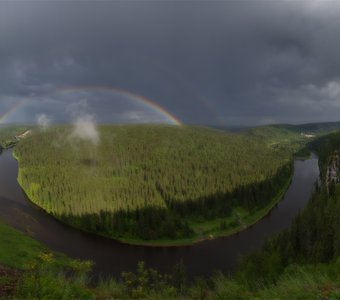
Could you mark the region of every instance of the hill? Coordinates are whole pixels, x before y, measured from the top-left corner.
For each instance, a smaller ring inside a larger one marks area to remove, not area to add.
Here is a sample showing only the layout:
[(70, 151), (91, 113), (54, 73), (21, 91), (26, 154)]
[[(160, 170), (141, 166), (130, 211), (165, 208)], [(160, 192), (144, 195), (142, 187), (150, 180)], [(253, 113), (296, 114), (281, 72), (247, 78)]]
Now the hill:
[(300, 141), (304, 138), (318, 137), (332, 132), (340, 129), (340, 122), (326, 122), (324, 123), (309, 123), (296, 125), (288, 124), (275, 124), (243, 129), (238, 130), (239, 133), (247, 134), (269, 140), (273, 142), (278, 141), (283, 141), (288, 142), (295, 141)]
[(140, 125), (128, 125), (124, 126), (99, 126), (100, 141), (97, 146), (85, 141), (72, 137), (72, 128), (67, 126), (50, 128), (47, 132), (37, 132), (21, 142), (14, 150), (20, 166), (19, 182), (32, 201), (59, 219), (75, 227), (132, 243), (187, 243), (217, 236), (229, 234), (243, 228), (261, 218), (280, 198), (288, 185), (292, 171), (291, 152), (283, 148), (274, 149), (259, 138), (236, 134), (232, 134), (206, 128), (182, 126)]
[(294, 153), (296, 157), (303, 158), (307, 157), (310, 153), (306, 146), (308, 144), (313, 140), (317, 140), (321, 137), (330, 133), (335, 132), (340, 129), (340, 122), (327, 122), (323, 123), (311, 123), (295, 125), (289, 124), (282, 124), (268, 125), (237, 130), (237, 133), (260, 139), (269, 144), (274, 149), (282, 148)]

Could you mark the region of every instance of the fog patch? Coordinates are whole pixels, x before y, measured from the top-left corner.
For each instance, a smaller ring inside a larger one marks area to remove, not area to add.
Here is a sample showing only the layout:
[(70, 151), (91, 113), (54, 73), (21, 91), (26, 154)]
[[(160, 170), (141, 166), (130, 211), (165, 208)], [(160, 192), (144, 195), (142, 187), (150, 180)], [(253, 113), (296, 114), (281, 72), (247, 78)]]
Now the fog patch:
[(99, 133), (97, 129), (97, 125), (93, 116), (89, 114), (79, 116), (75, 119), (72, 130), (71, 134), (71, 138), (73, 139), (77, 139), (89, 142), (96, 146), (100, 143), (100, 138)]
[(43, 130), (45, 130), (50, 127), (51, 123), (51, 121), (52, 121), (50, 117), (45, 114), (39, 114), (41, 115), (37, 115), (36, 120), (37, 123), (39, 127)]

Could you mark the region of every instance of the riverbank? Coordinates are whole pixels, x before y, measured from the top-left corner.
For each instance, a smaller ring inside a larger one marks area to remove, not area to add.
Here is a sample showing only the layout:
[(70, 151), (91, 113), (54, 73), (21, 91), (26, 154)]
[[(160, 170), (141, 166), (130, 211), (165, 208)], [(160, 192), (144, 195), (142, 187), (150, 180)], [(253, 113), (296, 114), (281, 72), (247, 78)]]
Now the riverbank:
[(25, 265), (28, 261), (32, 261), (37, 257), (39, 253), (48, 250), (43, 245), (22, 233), (8, 226), (0, 219), (0, 263), (9, 267), (19, 269), (25, 269)]
[[(206, 241), (229, 236), (239, 233), (255, 224), (268, 215), (273, 208), (279, 203), (285, 194), (292, 180), (294, 170), (293, 167), (290, 176), (282, 188), (268, 205), (251, 213), (240, 207), (235, 207), (232, 212), (231, 215), (225, 218), (217, 218), (207, 221), (204, 220), (200, 221), (193, 219), (188, 219), (187, 221), (189, 225), (195, 232), (195, 236), (189, 238), (177, 239), (173, 240), (167, 239), (145, 240), (130, 238), (118, 238), (102, 234), (97, 234), (95, 235), (101, 236), (115, 240), (125, 244), (140, 246), (161, 247), (179, 247), (192, 245)], [(55, 216), (51, 215), (46, 210), (39, 206), (37, 201), (34, 201), (34, 197), (28, 193), (24, 188), (21, 177), (20, 159), (13, 150), (12, 154), (18, 163), (18, 176), (17, 181), (29, 200), (38, 207), (54, 218), (66, 225), (88, 233), (94, 234), (95, 233), (87, 231), (82, 228), (76, 227), (64, 222)], [(220, 225), (224, 223), (224, 227)]]
[(29, 133), (31, 133), (30, 128), (32, 128), (32, 126), (26, 125), (8, 125), (8, 126), (0, 128), (0, 151), (3, 150), (8, 149), (15, 146), (19, 141), (21, 139), (27, 137), (29, 131)]
[(101, 291), (90, 286), (90, 278), (88, 274), (92, 267), (92, 262), (81, 260), (74, 260), (61, 253), (52, 252), (44, 245), (7, 225), (0, 219), (0, 299), (96, 299), (96, 291), (99, 295)]
[[(219, 218), (209, 221), (201, 222), (189, 221), (190, 224), (198, 234), (194, 237), (186, 239), (170, 240), (165, 239), (163, 240), (154, 240), (146, 241), (134, 239), (116, 239), (119, 241), (127, 244), (141, 246), (164, 247), (172, 247), (189, 246), (209, 240), (232, 236), (241, 232), (254, 225), (268, 215), (275, 206), (281, 201), (290, 185), (292, 180), (293, 170), (291, 175), (277, 195), (266, 207), (260, 209), (253, 213), (247, 213), (243, 208), (234, 208), (232, 215), (226, 218)], [(225, 221), (226, 224), (234, 222), (235, 218), (242, 219), (239, 225), (234, 227), (223, 229), (219, 229), (221, 222)], [(203, 236), (199, 234), (204, 230)]]
[[(46, 251), (45, 247), (4, 224), (0, 221), (0, 244), (5, 246), (0, 249), (0, 299), (7, 299), (127, 299), (222, 299), (234, 299), (238, 298), (247, 299), (266, 299), (311, 298), (315, 295), (325, 295), (329, 298), (337, 298), (339, 288), (338, 263), (334, 262), (328, 264), (308, 265), (292, 265), (279, 275), (275, 283), (265, 287), (260, 277), (246, 281), (244, 269), (237, 270), (240, 277), (220, 274), (193, 282), (188, 280), (179, 269), (171, 274), (162, 274), (141, 262), (136, 266), (137, 270), (133, 272), (124, 273), (117, 279), (111, 277), (91, 283), (90, 269), (92, 265), (88, 262), (72, 260)], [(249, 281), (257, 288), (249, 288)], [(22, 256), (24, 252), (31, 254)]]

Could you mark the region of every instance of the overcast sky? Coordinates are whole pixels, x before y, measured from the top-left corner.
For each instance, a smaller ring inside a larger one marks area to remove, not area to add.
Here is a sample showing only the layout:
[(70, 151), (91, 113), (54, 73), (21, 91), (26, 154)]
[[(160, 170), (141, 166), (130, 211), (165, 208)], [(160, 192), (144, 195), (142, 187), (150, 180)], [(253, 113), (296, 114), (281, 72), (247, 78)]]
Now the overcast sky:
[(162, 114), (118, 93), (88, 89), (82, 92), (60, 93), (61, 89), (71, 86), (85, 87), (102, 86), (125, 90), (153, 101), (185, 123), (233, 126), (273, 123), (298, 123), (340, 120), (340, 1), (240, 1), (113, 1), (0, 1), (0, 116), (16, 105), (21, 106), (6, 118), (6, 122), (31, 121), (43, 112), (56, 122), (67, 120), (72, 117), (69, 107), (82, 103), (86, 103), (86, 110), (95, 116), (99, 122), (146, 121), (162, 121)]

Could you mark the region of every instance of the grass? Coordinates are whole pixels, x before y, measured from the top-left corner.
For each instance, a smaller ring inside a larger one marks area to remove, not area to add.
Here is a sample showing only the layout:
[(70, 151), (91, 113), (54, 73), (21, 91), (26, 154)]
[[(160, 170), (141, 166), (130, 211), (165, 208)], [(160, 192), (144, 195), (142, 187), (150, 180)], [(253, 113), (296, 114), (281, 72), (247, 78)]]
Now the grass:
[(53, 253), (45, 246), (39, 242), (10, 227), (0, 220), (0, 299), (8, 299), (13, 297), (17, 299), (95, 299), (87, 284), (87, 274), (91, 268), (92, 263), (85, 261), (74, 260), (60, 253)]
[(259, 290), (257, 294), (259, 299), (335, 299), (340, 299), (340, 285), (338, 279), (340, 278), (333, 279), (323, 270), (325, 266), (320, 265), (318, 266), (307, 266), (302, 267), (298, 266), (288, 266), (285, 271), (279, 278), (276, 284), (271, 286), (267, 286)]
[(0, 220), (0, 261), (1, 263), (11, 267), (21, 269), (25, 269), (27, 261), (31, 261), (37, 258), (39, 253), (47, 250), (47, 248), (38, 242), (16, 230), (6, 225)]

